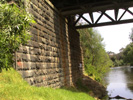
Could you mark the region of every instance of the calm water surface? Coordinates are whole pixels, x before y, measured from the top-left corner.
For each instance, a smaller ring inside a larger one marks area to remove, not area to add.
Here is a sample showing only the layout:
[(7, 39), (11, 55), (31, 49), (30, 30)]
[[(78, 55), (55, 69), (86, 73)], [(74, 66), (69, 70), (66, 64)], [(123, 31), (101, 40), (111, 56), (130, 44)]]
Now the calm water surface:
[(107, 86), (108, 95), (111, 97), (114, 97), (118, 95), (124, 97), (128, 99), (130, 98), (133, 99), (133, 67), (114, 67), (116, 68), (111, 68), (111, 71), (106, 75), (105, 80), (108, 85)]

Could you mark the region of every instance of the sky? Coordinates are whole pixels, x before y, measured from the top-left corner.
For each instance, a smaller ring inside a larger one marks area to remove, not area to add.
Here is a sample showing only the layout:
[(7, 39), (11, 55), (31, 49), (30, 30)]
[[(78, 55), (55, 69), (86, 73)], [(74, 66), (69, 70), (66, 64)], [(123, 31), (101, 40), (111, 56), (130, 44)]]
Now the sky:
[[(104, 39), (103, 43), (105, 44), (105, 50), (107, 51), (111, 51), (115, 53), (119, 53), (119, 51), (121, 48), (125, 48), (127, 44), (129, 44), (130, 43), (129, 36), (130, 33), (132, 28), (133, 28), (133, 23), (129, 23), (127, 24), (121, 24), (117, 25), (105, 26), (95, 28), (101, 35)], [(124, 16), (123, 15), (122, 20), (125, 19), (133, 19), (133, 17), (130, 13), (126, 12)], [(110, 10), (106, 11), (107, 15), (108, 13), (114, 20), (114, 10)], [(103, 16), (100, 20), (99, 22), (104, 22), (111, 21), (105, 16)], [(96, 12), (93, 13), (94, 19), (95, 22), (100, 15), (100, 13)], [(122, 15), (125, 10), (121, 9), (120, 9), (118, 14), (118, 18), (120, 18), (121, 14)], [(84, 14), (84, 18), (85, 16), (90, 22), (90, 18), (88, 14)], [(132, 7), (128, 9), (131, 11), (133, 11), (133, 7)]]
[(130, 24), (122, 24), (118, 25), (106, 26), (96, 28), (97, 30), (101, 35), (104, 39), (103, 42), (105, 45), (105, 50), (107, 51), (111, 51), (115, 53), (119, 53), (119, 51), (122, 47), (125, 48), (127, 44), (131, 43), (130, 42), (129, 37), (130, 31), (131, 33), (131, 28), (133, 28), (133, 23), (128, 23)]

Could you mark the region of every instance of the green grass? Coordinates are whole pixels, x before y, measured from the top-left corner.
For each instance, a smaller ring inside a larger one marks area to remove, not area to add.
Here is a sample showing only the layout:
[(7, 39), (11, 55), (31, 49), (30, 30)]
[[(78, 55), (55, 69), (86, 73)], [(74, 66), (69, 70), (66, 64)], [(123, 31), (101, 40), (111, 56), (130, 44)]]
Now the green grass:
[(96, 100), (87, 94), (88, 93), (81, 92), (73, 88), (69, 89), (56, 89), (40, 87), (36, 87), (28, 85), (28, 83), (22, 79), (21, 75), (17, 73), (14, 69), (11, 68), (11, 69), (7, 71), (5, 70), (3, 70), (0, 74), (0, 100)]

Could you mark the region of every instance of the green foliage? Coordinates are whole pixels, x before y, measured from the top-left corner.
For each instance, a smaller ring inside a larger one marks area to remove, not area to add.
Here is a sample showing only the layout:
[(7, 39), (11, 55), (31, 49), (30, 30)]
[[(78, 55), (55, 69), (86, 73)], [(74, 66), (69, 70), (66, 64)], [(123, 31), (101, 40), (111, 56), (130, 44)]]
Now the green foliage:
[(125, 49), (123, 50), (121, 50), (123, 51), (119, 53), (115, 55), (114, 54), (115, 60), (116, 61), (113, 61), (115, 66), (121, 65), (119, 66), (124, 65), (129, 65), (133, 66), (133, 29), (132, 27), (130, 35), (129, 36), (129, 37), (131, 41), (131, 43), (127, 45)]
[(127, 48), (124, 48), (120, 49), (120, 53), (112, 55), (110, 55), (110, 59), (113, 61), (113, 65), (116, 67), (119, 66), (129, 65), (133, 66), (133, 29), (132, 27), (130, 35), (129, 36), (129, 37), (132, 42), (125, 47)]
[(120, 53), (112, 55), (109, 55), (109, 56), (113, 63), (113, 67), (116, 67), (125, 65), (123, 59), (123, 52), (120, 52)]
[(78, 81), (76, 83), (76, 88), (81, 91), (89, 93), (91, 91), (88, 87), (84, 85), (82, 79), (78, 79)]
[(92, 77), (96, 79), (94, 80), (100, 81), (102, 77), (106, 72), (107, 71), (109, 70), (109, 66), (113, 65), (112, 64), (111, 59), (110, 61), (109, 57), (104, 48), (104, 45), (102, 44), (103, 38), (99, 35), (101, 34), (98, 34), (96, 30), (89, 28), (91, 29), (86, 29), (78, 30), (80, 34), (81, 43), (84, 53), (84, 58), (85, 70), (89, 76), (93, 76)]
[(12, 67), (13, 61), (13, 53), (18, 49), (21, 44), (23, 44), (27, 43), (27, 42), (30, 38), (30, 36), (27, 31), (28, 30), (30, 25), (28, 24), (35, 21), (33, 20), (31, 15), (26, 12), (25, 8), (19, 7), (15, 4), (13, 3), (14, 4), (2, 3), (0, 1), (0, 69), (4, 68), (8, 69), (11, 65)]
[(123, 53), (124, 57), (124, 62), (127, 64), (131, 64), (129, 65), (133, 66), (133, 43), (130, 43), (130, 44), (125, 47), (127, 48), (125, 48)]
[(81, 92), (76, 89), (72, 88), (56, 89), (40, 87), (36, 87), (28, 85), (28, 83), (24, 81), (20, 74), (18, 74), (12, 67), (11, 69), (7, 71), (4, 69), (0, 75), (0, 100), (96, 100), (87, 94), (83, 92)]

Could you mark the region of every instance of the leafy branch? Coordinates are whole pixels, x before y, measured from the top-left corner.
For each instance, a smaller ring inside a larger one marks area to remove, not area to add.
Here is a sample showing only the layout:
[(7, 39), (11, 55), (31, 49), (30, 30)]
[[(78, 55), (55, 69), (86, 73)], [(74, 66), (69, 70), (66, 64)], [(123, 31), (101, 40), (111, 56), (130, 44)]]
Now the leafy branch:
[(27, 43), (27, 42), (30, 38), (30, 36), (28, 32), (29, 28), (30, 28), (30, 24), (28, 23), (33, 23), (34, 21), (31, 15), (27, 12), (26, 12), (25, 8), (22, 7), (24, 6), (20, 6), (18, 7), (16, 3), (6, 3), (0, 2), (0, 69), (4, 68), (8, 69), (9, 67), (13, 65), (13, 53), (17, 51), (20, 45), (23, 44)]

